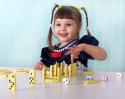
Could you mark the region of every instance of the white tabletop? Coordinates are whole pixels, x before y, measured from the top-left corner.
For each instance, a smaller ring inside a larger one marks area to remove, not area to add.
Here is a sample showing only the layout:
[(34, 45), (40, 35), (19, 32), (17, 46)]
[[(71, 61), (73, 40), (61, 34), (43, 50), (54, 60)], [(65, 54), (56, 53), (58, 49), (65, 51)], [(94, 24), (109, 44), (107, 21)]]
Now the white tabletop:
[[(109, 77), (109, 81), (107, 82), (100, 82), (96, 84), (88, 85), (84, 85), (83, 82), (83, 77), (81, 73), (77, 73), (79, 74), (75, 77), (71, 78), (71, 82), (69, 85), (65, 85), (62, 83), (43, 83), (41, 80), (41, 71), (37, 72), (36, 83), (34, 86), (29, 86), (28, 81), (28, 76), (25, 74), (21, 75), (17, 75), (17, 90), (13, 93), (11, 93), (8, 89), (8, 82), (7, 78), (0, 78), (0, 99), (125, 99), (125, 79), (124, 77), (121, 79), (116, 79), (116, 73), (114, 72), (97, 72), (96, 77), (99, 78), (101, 74), (105, 74)], [(124, 75), (124, 73), (122, 74)]]

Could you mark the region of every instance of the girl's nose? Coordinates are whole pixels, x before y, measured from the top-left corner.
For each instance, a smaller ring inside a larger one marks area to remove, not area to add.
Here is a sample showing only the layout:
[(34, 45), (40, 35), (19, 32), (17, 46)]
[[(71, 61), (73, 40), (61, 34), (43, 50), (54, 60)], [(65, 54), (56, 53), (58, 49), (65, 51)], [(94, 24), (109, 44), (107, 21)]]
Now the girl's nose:
[(61, 30), (65, 30), (66, 29), (65, 25), (62, 25), (60, 29)]

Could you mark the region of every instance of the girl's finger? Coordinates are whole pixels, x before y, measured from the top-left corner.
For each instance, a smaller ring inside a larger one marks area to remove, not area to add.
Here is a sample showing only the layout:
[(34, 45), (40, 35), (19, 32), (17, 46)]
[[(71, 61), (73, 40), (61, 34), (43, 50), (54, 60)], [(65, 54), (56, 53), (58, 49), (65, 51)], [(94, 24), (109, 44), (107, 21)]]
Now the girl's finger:
[(35, 70), (38, 70), (38, 66), (37, 67), (36, 65)]
[(71, 51), (68, 51), (64, 54), (67, 55), (71, 54)]
[(75, 58), (73, 54), (71, 54), (71, 62), (73, 65), (74, 61)]
[(42, 70), (42, 66), (39, 66), (39, 70)]
[(72, 56), (71, 58), (71, 64), (75, 63), (74, 62), (74, 58)]

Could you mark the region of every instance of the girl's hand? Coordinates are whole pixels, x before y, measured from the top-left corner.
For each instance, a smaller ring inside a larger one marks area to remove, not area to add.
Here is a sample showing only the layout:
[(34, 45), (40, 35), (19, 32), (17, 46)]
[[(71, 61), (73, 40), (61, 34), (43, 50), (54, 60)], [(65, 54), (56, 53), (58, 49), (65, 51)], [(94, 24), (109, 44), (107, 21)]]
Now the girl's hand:
[(33, 69), (38, 70), (42, 70), (44, 66), (45, 67), (46, 67), (42, 62), (38, 62), (35, 66), (35, 68)]
[(81, 51), (79, 46), (77, 45), (74, 46), (69, 48), (69, 49), (68, 53), (67, 51), (65, 55), (71, 54), (71, 63), (73, 63), (75, 58), (76, 59), (77, 59), (79, 54), (80, 54)]

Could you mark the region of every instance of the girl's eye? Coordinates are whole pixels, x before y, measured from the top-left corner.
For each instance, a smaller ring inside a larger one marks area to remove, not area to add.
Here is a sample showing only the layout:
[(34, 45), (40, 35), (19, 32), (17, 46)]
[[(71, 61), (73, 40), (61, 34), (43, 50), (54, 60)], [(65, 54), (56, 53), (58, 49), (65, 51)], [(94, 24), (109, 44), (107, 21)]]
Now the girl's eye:
[(67, 24), (67, 26), (71, 26), (71, 24)]
[(55, 26), (60, 26), (60, 24), (55, 24)]

